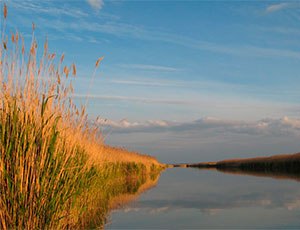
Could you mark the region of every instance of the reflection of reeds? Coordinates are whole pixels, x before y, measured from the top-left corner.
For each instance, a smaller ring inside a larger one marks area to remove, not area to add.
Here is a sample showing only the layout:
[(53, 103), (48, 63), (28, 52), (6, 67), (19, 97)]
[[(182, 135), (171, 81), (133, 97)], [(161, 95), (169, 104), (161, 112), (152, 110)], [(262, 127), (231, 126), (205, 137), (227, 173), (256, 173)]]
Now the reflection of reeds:
[[(74, 227), (81, 229), (91, 229), (102, 227), (108, 222), (108, 215), (111, 210), (123, 207), (133, 201), (140, 194), (156, 185), (158, 181), (161, 170), (152, 170), (149, 174), (143, 164), (129, 163), (109, 163), (98, 172), (98, 175), (93, 182), (93, 184), (90, 188), (88, 193), (83, 194), (80, 198), (82, 201), (78, 204), (84, 204), (85, 208), (80, 218), (73, 222), (75, 223)], [(151, 175), (155, 174), (155, 180)], [(75, 210), (81, 210), (80, 208)]]
[[(103, 145), (99, 127), (90, 127), (86, 116), (86, 104), (78, 108), (73, 101), (73, 89), (71, 77), (71, 71), (76, 74), (75, 65), (63, 66), (64, 54), (56, 64), (55, 54), (50, 53), (47, 48), (47, 40), (44, 46), (44, 52), (40, 61), (37, 61), (37, 42), (34, 37), (35, 26), (33, 24), (33, 35), (30, 49), (27, 55), (25, 51), (24, 39), (18, 31), (12, 33), (9, 42), (6, 34), (2, 33), (2, 44), (0, 50), (0, 200), (0, 229), (45, 229), (70, 228), (83, 211), (83, 205), (77, 203), (79, 198), (93, 186), (95, 179), (104, 180), (111, 177), (102, 177), (113, 170), (104, 167), (109, 162), (131, 162), (143, 163), (146, 170), (150, 172), (152, 164), (159, 165), (156, 159)], [(7, 18), (7, 9), (4, 3), (4, 17)], [(101, 58), (95, 63), (97, 67)], [(128, 169), (128, 174), (134, 172)]]
[(288, 179), (293, 180), (300, 181), (300, 173), (293, 172), (277, 171), (259, 171), (243, 169), (235, 168), (218, 168), (217, 170), (223, 173), (238, 175), (245, 175), (259, 177), (268, 177), (276, 179), (281, 179), (285, 180)]

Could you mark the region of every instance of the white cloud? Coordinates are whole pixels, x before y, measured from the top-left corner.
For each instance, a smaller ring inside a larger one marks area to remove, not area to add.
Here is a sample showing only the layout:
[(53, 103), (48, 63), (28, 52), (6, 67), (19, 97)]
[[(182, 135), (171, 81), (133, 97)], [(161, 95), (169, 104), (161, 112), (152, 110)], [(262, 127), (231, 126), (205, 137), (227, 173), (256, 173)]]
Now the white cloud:
[(86, 0), (93, 8), (98, 9), (98, 10), (102, 8), (104, 4), (103, 0)]
[(78, 94), (74, 94), (74, 98), (84, 98), (97, 99), (114, 100), (129, 101), (143, 103), (163, 104), (191, 104), (193, 103), (182, 100), (165, 99), (153, 98), (134, 97), (120, 96), (116, 96), (98, 95), (94, 95)]
[(296, 119), (298, 120), (288, 118), (287, 116), (283, 117), (281, 120), (281, 124), (288, 126), (295, 129), (300, 129), (300, 120)]
[(300, 207), (300, 200), (298, 197), (298, 199), (290, 201), (285, 204), (285, 207), (290, 211), (291, 211), (295, 209), (299, 209)]
[(146, 133), (159, 132), (172, 132), (176, 133), (193, 132), (210, 132), (212, 135), (217, 134), (224, 134), (228, 133), (242, 135), (284, 136), (289, 135), (295, 135), (300, 136), (300, 119), (293, 119), (286, 117), (279, 119), (264, 119), (253, 122), (228, 120), (221, 120), (209, 117), (187, 122), (165, 121), (158, 121), (150, 120), (143, 122), (130, 122), (126, 121), (120, 122), (116, 122), (106, 119), (104, 120), (100, 119), (96, 122), (104, 127), (114, 128), (114, 133), (129, 133), (142, 132)]
[(278, 11), (280, 10), (291, 6), (291, 3), (278, 3), (280, 4), (276, 4), (270, 5), (270, 6), (266, 8), (265, 12), (268, 13)]
[[(129, 130), (130, 129), (144, 129), (156, 127), (165, 127), (167, 128), (170, 124), (170, 122), (162, 121), (157, 121), (149, 120), (145, 122), (129, 122), (125, 120), (120, 122), (116, 122), (111, 120), (105, 119), (99, 119), (98, 118), (97, 123), (102, 125), (105, 126), (110, 126), (110, 127), (123, 129), (124, 128)], [(175, 122), (174, 124), (176, 124)]]

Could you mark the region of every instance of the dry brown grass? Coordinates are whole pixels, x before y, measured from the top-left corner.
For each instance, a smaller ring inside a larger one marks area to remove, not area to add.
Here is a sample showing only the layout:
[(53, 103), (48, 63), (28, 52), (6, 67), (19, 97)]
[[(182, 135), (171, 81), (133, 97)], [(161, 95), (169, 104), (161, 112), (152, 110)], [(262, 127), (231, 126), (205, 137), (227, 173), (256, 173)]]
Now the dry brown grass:
[(151, 156), (139, 154), (139, 153), (131, 151), (127, 151), (126, 149), (113, 147), (105, 145), (102, 145), (100, 150), (102, 154), (93, 154), (93, 157), (91, 158), (95, 164), (100, 163), (100, 164), (108, 162), (130, 162), (141, 163), (145, 165), (148, 171), (149, 171), (152, 165), (157, 165), (164, 166), (164, 164), (159, 163), (156, 158)]

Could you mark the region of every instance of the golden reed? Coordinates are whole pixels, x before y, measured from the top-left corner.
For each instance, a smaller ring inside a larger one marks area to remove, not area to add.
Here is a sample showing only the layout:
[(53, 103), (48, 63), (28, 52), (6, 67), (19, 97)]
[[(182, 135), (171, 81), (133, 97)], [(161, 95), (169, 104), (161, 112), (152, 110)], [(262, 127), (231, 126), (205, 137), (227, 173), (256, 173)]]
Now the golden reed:
[[(23, 35), (17, 31), (11, 32), (10, 41), (5, 33), (5, 20), (1, 38), (2, 42), (0, 49), (0, 229), (63, 229), (71, 227), (70, 221), (75, 201), (91, 182), (91, 177), (95, 177), (95, 166), (98, 173), (107, 162), (135, 162), (144, 164), (149, 172), (153, 165), (160, 165), (155, 158), (134, 153), (104, 145), (99, 126), (91, 126), (86, 114), (87, 102), (78, 109), (73, 100), (73, 91), (71, 72), (75, 78), (76, 68), (74, 63), (70, 66), (63, 66), (64, 53), (57, 64), (56, 55), (48, 50), (47, 40), (45, 41), (42, 58), (38, 61), (38, 46), (34, 34), (36, 25), (32, 25), (33, 32), (30, 50), (26, 52)], [(7, 8), (4, 2), (3, 13), (4, 19), (7, 18)], [(104, 58), (99, 58), (95, 65), (95, 72), (100, 61)]]

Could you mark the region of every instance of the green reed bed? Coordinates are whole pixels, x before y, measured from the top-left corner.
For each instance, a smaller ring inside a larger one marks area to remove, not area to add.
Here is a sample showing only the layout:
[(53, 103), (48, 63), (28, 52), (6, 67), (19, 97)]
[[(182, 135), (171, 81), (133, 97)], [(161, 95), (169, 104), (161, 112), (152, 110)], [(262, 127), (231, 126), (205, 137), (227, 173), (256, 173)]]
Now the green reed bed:
[(82, 150), (74, 148), (72, 154), (67, 154), (64, 149), (65, 141), (63, 139), (58, 147), (58, 138), (63, 138), (60, 133), (57, 127), (57, 122), (60, 118), (54, 118), (54, 123), (49, 127), (47, 123), (48, 118), (41, 112), (40, 123), (37, 122), (33, 114), (25, 114), (17, 105), (16, 100), (6, 100), (2, 105), (0, 112), (0, 130), (1, 136), (0, 151), (0, 165), (1, 169), (0, 180), (0, 210), (1, 229), (29, 229), (44, 228), (63, 227), (64, 223), (61, 221), (66, 213), (68, 203), (73, 201), (82, 190), (84, 184), (88, 181), (92, 170), (86, 167), (86, 156)]

